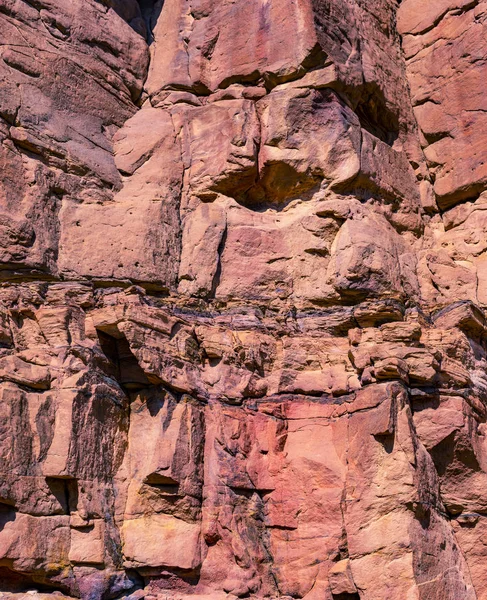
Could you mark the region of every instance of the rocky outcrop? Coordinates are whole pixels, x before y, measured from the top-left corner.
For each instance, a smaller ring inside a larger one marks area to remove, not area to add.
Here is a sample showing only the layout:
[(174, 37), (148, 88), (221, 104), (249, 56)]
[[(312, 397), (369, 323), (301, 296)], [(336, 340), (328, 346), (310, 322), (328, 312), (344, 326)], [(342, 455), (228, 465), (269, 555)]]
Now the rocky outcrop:
[(56, 598), (151, 600), (270, 598), (318, 600), (486, 600), (485, 535), (487, 528), (487, 307), (484, 217), (487, 194), (484, 133), (485, 1), (245, 0), (0, 0), (0, 598)]

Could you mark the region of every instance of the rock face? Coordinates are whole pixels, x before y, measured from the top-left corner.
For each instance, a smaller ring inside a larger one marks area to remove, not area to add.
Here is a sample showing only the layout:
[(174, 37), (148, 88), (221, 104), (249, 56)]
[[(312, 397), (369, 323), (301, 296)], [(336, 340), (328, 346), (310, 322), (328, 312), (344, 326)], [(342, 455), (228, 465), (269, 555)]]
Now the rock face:
[(0, 0), (0, 598), (57, 598), (151, 600), (270, 598), (318, 600), (487, 600), (487, 94), (487, 0)]

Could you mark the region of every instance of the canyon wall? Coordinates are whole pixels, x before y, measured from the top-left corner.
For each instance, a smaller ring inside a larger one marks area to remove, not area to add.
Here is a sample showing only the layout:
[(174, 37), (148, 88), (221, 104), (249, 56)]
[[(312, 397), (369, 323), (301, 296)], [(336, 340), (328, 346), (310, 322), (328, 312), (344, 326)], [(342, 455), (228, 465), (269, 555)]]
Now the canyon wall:
[(0, 0), (0, 598), (11, 599), (166, 600), (264, 598), (320, 600), (487, 600), (487, 93), (487, 0)]

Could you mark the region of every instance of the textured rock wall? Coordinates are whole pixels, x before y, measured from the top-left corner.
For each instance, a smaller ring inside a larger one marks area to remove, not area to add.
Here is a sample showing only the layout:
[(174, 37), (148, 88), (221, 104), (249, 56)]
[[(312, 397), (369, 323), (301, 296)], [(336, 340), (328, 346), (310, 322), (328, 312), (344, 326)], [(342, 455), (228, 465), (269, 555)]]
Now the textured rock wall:
[(266, 598), (327, 600), (487, 600), (487, 273), (486, 0), (0, 0), (0, 598), (56, 598), (151, 600)]

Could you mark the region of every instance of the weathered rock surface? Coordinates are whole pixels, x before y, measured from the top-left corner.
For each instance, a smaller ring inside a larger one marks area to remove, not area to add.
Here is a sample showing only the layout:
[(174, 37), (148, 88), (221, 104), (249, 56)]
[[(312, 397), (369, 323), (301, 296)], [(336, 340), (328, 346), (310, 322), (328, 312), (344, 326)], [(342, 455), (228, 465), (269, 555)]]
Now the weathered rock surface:
[(333, 600), (487, 600), (487, 144), (485, 140), (486, 0), (85, 0), (0, 0), (0, 598), (10, 599), (155, 600), (266, 598)]

